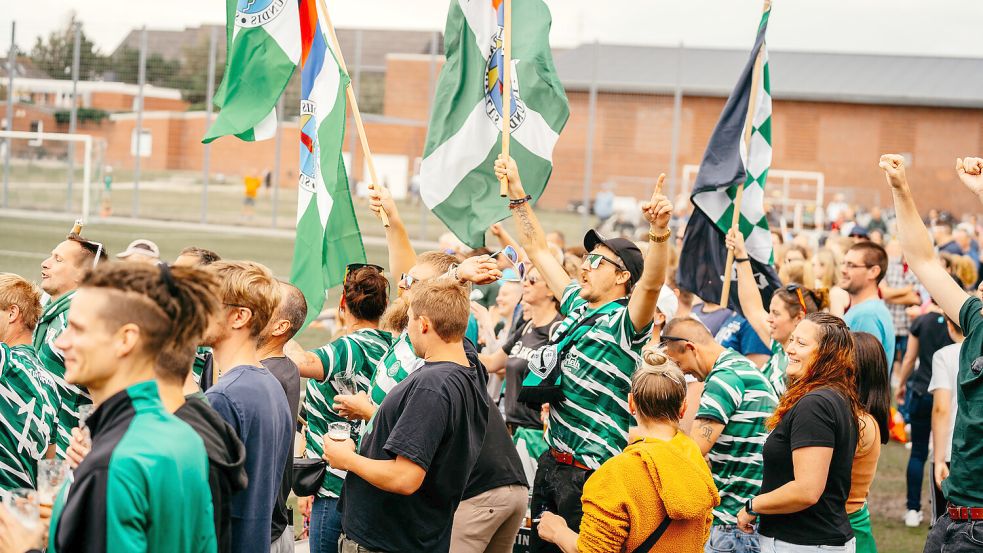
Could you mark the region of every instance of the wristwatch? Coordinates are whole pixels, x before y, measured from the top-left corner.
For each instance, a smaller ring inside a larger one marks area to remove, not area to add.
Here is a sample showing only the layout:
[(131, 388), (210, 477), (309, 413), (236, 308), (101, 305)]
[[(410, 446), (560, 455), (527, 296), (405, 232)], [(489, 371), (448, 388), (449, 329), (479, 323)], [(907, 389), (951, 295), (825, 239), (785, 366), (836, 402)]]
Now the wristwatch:
[(656, 235), (650, 231), (649, 234), (649, 240), (656, 243), (662, 243), (666, 242), (669, 238), (671, 234), (671, 230), (667, 228), (665, 233), (661, 235)]
[(747, 500), (745, 504), (745, 509), (748, 514), (754, 517), (758, 517), (761, 515), (760, 514), (754, 511), (752, 507), (752, 505), (753, 497)]

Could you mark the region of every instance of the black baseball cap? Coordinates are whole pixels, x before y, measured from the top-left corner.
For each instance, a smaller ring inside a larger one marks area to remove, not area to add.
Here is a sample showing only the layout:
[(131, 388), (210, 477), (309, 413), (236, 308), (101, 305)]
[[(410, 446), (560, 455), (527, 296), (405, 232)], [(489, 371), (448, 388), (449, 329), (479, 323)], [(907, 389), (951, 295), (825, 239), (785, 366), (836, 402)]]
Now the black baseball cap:
[(640, 249), (630, 240), (622, 238), (603, 239), (596, 230), (592, 229), (585, 234), (583, 244), (585, 249), (590, 252), (597, 246), (602, 244), (613, 251), (620, 259), (630, 274), (630, 282), (632, 286), (637, 283), (642, 274), (644, 265), (644, 258)]

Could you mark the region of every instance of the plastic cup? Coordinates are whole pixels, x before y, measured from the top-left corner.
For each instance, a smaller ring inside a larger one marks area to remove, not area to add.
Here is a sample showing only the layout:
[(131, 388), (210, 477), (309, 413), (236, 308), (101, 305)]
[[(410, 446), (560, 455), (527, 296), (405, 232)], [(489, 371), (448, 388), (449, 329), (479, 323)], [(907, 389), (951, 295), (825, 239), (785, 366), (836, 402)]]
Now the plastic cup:
[(4, 501), (4, 505), (14, 516), (21, 524), (27, 528), (36, 528), (40, 521), (40, 504), (38, 492), (31, 489), (19, 488), (9, 491)]
[(49, 459), (45, 459), (38, 462), (38, 475), (37, 480), (39, 499), (40, 505), (53, 506), (54, 499), (69, 473), (69, 467), (63, 460)]
[(349, 439), (351, 434), (351, 427), (349, 423), (345, 422), (333, 422), (328, 424), (328, 438), (334, 441), (344, 441)]

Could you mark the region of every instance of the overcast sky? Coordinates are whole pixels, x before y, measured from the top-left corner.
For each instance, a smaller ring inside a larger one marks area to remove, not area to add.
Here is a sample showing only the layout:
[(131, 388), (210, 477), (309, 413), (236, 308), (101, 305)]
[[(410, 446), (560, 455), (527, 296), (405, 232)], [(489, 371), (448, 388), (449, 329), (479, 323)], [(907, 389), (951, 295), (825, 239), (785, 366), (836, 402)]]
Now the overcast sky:
[[(768, 38), (770, 49), (977, 57), (983, 57), (983, 1), (973, 0), (775, 0)], [(682, 42), (689, 46), (749, 48), (761, 9), (761, 0), (548, 0), (554, 19), (551, 41), (555, 47), (569, 47), (596, 39), (602, 42), (628, 44), (673, 45)], [(87, 33), (104, 53), (111, 52), (131, 29), (145, 25), (152, 29), (176, 29), (208, 23), (223, 23), (224, 0), (5, 0), (0, 21), (0, 51), (6, 53), (10, 40), (10, 21), (17, 22), (17, 44), (28, 50), (38, 35), (45, 35), (66, 22), (70, 9), (77, 11)], [(448, 0), (327, 0), (337, 27), (443, 29)]]

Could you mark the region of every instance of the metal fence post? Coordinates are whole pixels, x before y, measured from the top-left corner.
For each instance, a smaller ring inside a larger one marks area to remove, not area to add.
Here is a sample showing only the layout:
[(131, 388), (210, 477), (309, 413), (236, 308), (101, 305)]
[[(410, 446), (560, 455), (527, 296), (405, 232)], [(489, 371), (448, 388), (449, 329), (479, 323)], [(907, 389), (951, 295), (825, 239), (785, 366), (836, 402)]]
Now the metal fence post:
[[(205, 127), (206, 131), (210, 126), (212, 121), (214, 86), (217, 49), (217, 27), (211, 27), (209, 43), (209, 54), (206, 89), (206, 118)], [(210, 143), (204, 145), (202, 174), (203, 184), (201, 203), (201, 215), (200, 219), (202, 224), (206, 223), (208, 204), (208, 190), (210, 167)]]
[[(11, 43), (8, 52), (7, 66), (8, 76), (7, 82), (6, 131), (13, 131), (13, 108), (14, 102), (13, 85), (14, 81), (16, 50), (15, 36), (16, 22), (11, 22)], [(12, 143), (10, 137), (4, 140), (4, 160), (3, 183), (3, 193), (2, 204), (4, 208), (8, 208), (9, 184), (10, 162)]]
[(678, 192), (678, 174), (677, 167), (679, 152), (679, 146), (681, 130), (682, 77), (681, 74), (682, 70), (683, 44), (680, 41), (677, 52), (676, 77), (673, 102), (672, 135), (670, 154), (670, 171), (668, 196), (671, 202), (675, 197)]
[(284, 96), (281, 94), (276, 107), (277, 117), (277, 129), (275, 139), (275, 155), (273, 173), (271, 176), (272, 182), (272, 228), (277, 228), (277, 220), (279, 197), (281, 160), (283, 125), (285, 115), (284, 104)]
[(141, 31), (138, 76), (139, 90), (137, 100), (137, 109), (135, 131), (136, 138), (135, 149), (135, 157), (133, 181), (133, 200), (132, 213), (133, 217), (139, 217), (139, 187), (141, 163), (142, 128), (144, 105), (144, 90), (146, 78), (147, 30), (145, 24)]
[(585, 151), (582, 216), (581, 215), (582, 227), (585, 229), (589, 228), (589, 221), (591, 201), (591, 191), (593, 171), (593, 157), (596, 110), (598, 87), (597, 76), (598, 60), (600, 53), (599, 42), (595, 39), (594, 43), (590, 86), (588, 104), (588, 120)]
[[(436, 69), (437, 44), (439, 36), (438, 31), (433, 31), (430, 43), (429, 77), (428, 84), (428, 124), (432, 116), (435, 103), (434, 98), (437, 74)], [(428, 230), (428, 216), (429, 210), (422, 198), (419, 187), (423, 185), (420, 181), (417, 192), (420, 207), (419, 220), (419, 239), (423, 241), (427, 240)]]
[[(78, 95), (77, 91), (79, 76), (80, 55), (81, 41), (81, 23), (76, 22), (74, 26), (74, 37), (72, 71), (72, 86), (71, 105), (69, 125), (69, 134), (73, 136), (76, 132), (77, 124)], [(68, 141), (68, 157), (67, 162), (68, 170), (67, 179), (66, 212), (72, 212), (72, 198), (74, 175), (74, 163), (75, 145), (74, 141)]]

